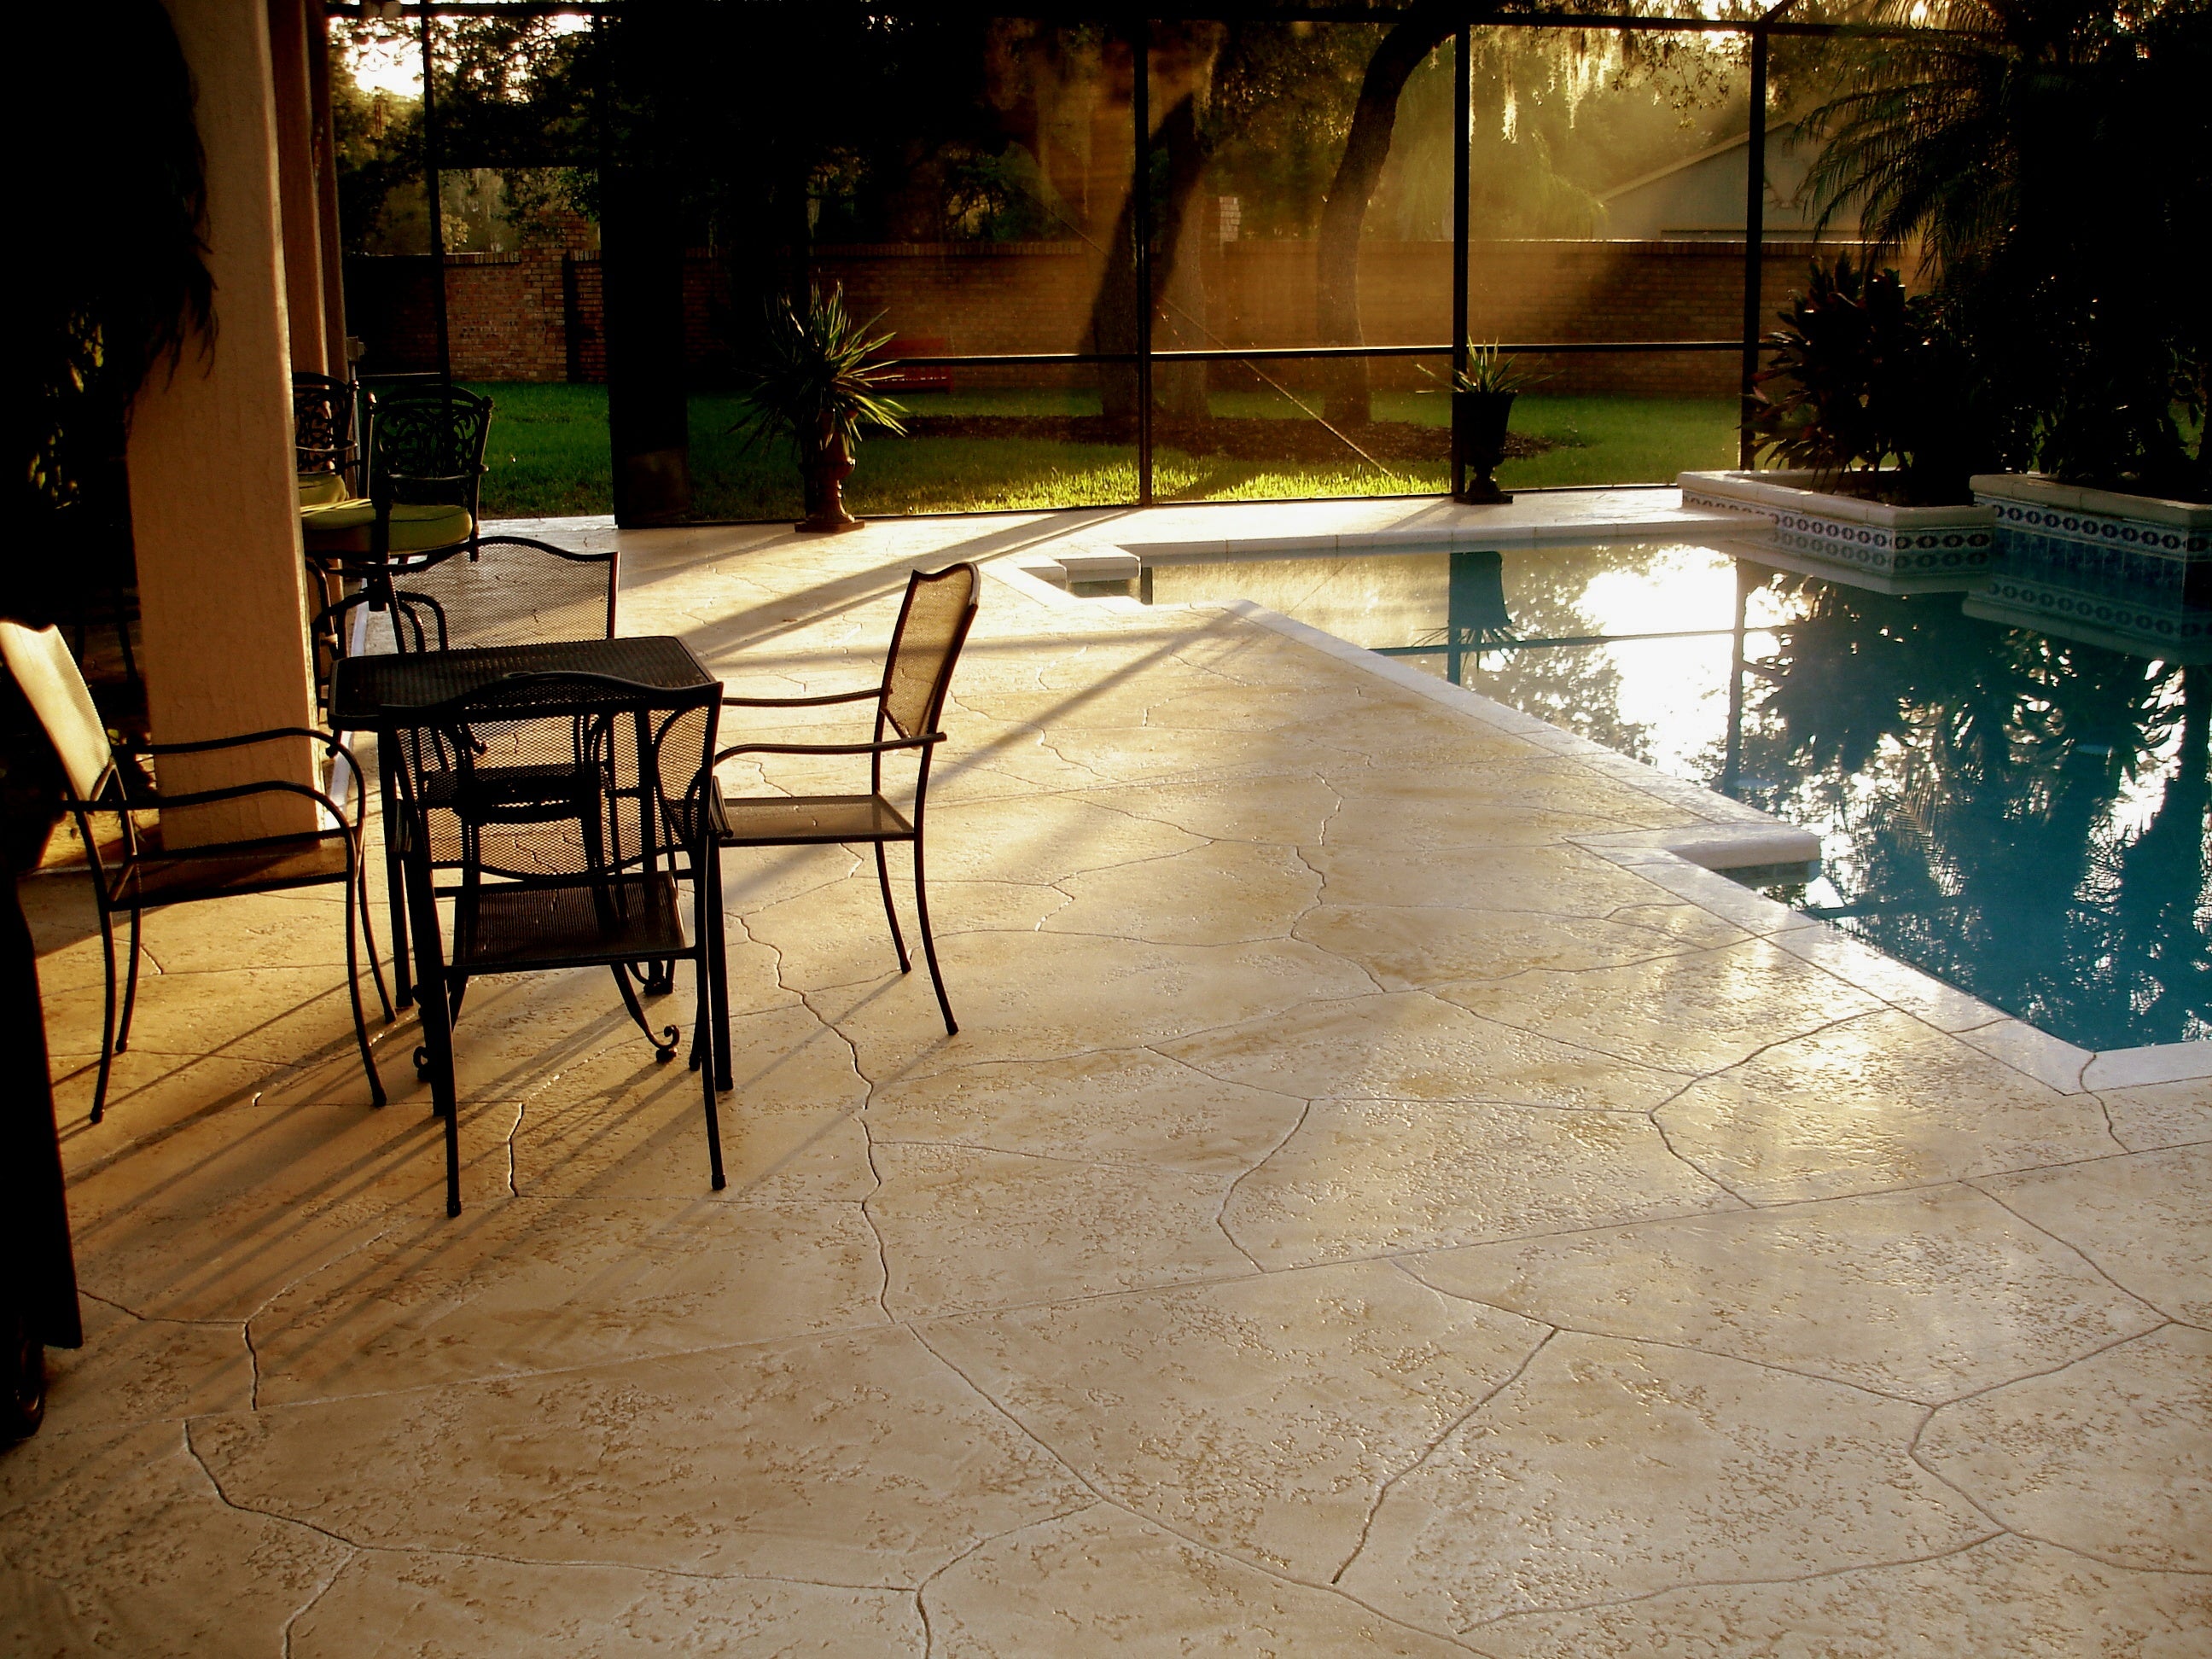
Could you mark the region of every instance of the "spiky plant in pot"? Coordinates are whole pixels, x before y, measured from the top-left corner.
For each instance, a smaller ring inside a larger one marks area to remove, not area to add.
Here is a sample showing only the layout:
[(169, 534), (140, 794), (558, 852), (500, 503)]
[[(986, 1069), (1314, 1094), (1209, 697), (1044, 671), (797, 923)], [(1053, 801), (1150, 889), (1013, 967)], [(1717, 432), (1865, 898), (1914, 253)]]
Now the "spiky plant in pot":
[(864, 429), (872, 427), (898, 435), (904, 433), (904, 407), (881, 392), (896, 366), (881, 359), (891, 336), (876, 330), (881, 317), (858, 320), (845, 304), (841, 289), (834, 287), (827, 294), (811, 287), (803, 305), (782, 296), (768, 304), (762, 337), (740, 383), (748, 413), (738, 429), (792, 441), (804, 478), (805, 514), (796, 527), (810, 533), (835, 533), (862, 527), (843, 506), (841, 489), (854, 467), (854, 453)]

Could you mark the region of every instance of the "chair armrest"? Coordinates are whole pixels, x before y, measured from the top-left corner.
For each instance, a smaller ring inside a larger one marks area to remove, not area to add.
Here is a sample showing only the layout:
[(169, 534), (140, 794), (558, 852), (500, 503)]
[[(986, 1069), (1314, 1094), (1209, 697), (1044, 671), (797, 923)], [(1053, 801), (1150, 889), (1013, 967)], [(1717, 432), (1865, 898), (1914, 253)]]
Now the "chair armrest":
[(755, 754), (851, 756), (881, 753), (893, 750), (927, 748), (945, 740), (945, 734), (939, 732), (907, 738), (850, 744), (773, 744), (741, 745), (720, 750), (715, 755), (715, 764), (731, 757)]
[(465, 483), (484, 476), (489, 471), (488, 467), (480, 465), (471, 471), (442, 475), (420, 475), (391, 472), (383, 475), (381, 482), (387, 483), (420, 484), (424, 483)]
[(881, 697), (884, 689), (879, 685), (860, 690), (842, 694), (790, 698), (766, 698), (724, 696), (721, 701), (724, 707), (769, 708), (824, 706)]
[(321, 745), (326, 752), (341, 754), (351, 763), (355, 760), (343, 744), (330, 733), (313, 728), (285, 726), (235, 736), (177, 744), (131, 744), (128, 752), (155, 757), (206, 752), (249, 745), (288, 738), (306, 738)]
[(343, 809), (326, 793), (307, 786), (280, 780), (272, 780), (169, 795), (153, 791), (127, 802), (130, 811), (163, 810), (210, 804), (265, 793), (288, 793), (314, 800), (330, 813), (349, 839), (358, 834), (358, 825), (348, 819)]

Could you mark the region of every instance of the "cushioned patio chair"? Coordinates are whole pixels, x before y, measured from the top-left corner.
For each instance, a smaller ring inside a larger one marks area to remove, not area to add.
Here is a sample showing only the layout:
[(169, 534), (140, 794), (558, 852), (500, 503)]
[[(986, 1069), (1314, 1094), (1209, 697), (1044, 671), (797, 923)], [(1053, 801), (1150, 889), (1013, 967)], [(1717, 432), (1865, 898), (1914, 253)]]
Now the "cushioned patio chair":
[(354, 493), (347, 485), (359, 459), (356, 418), (359, 405), (352, 384), (317, 372), (298, 371), (292, 377), (296, 465), (302, 506), (342, 499)]
[(389, 392), (376, 399), (366, 452), (367, 495), (302, 504), (302, 533), (307, 556), (321, 572), (368, 583), (369, 602), (380, 608), (388, 599), (391, 577), (469, 550), (475, 543), (483, 456), (493, 407), (491, 399), (441, 381)]
[(448, 383), (439, 382), (389, 392), (375, 399), (368, 434), (365, 496), (334, 493), (327, 478), (313, 488), (303, 478), (301, 511), (304, 551), (321, 601), (310, 630), (318, 656), (318, 690), (326, 692), (329, 665), (346, 653), (354, 613), (363, 606), (378, 614), (389, 609), (395, 580), (412, 577), (441, 561), (474, 551), (477, 544), (480, 484), (493, 405), (490, 399)]
[[(875, 705), (872, 740), (856, 744), (749, 744), (720, 750), (714, 763), (760, 754), (869, 757), (869, 787), (866, 793), (816, 796), (725, 796), (717, 781), (707, 795), (714, 838), (722, 848), (833, 844), (872, 845), (890, 931), (902, 975), (912, 967), (894, 905), (885, 849), (892, 842), (911, 844), (921, 940), (946, 1032), (957, 1033), (934, 948), (927, 901), (923, 833), (932, 756), (945, 736), (939, 727), (954, 668), (977, 610), (978, 567), (964, 562), (939, 571), (912, 574), (878, 685), (854, 692), (794, 698), (725, 697), (725, 708), (810, 708), (872, 701)], [(911, 819), (884, 791), (885, 755), (914, 750), (916, 766)], [(717, 1002), (715, 1051), (725, 1068), (716, 1082), (730, 1088), (726, 1002)], [(721, 929), (715, 928), (717, 995), (723, 981)], [(714, 900), (719, 915), (719, 868)]]
[[(195, 792), (158, 793), (129, 781), (69, 648), (55, 628), (34, 630), (15, 623), (0, 623), (0, 652), (57, 752), (70, 793), (68, 805), (87, 850), (104, 956), (106, 995), (100, 1058), (90, 1119), (102, 1118), (113, 1054), (126, 1051), (137, 988), (143, 913), (168, 905), (336, 883), (344, 883), (347, 979), (357, 1044), (374, 1105), (386, 1101), (368, 1039), (358, 981), (357, 927), (387, 1022), (393, 1017), (371, 934), (361, 851), (361, 775), (349, 751), (325, 732), (287, 727), (191, 743), (145, 745), (131, 752), (155, 757), (237, 749), (286, 738), (308, 738), (349, 769), (355, 810), (351, 818), (329, 793), (298, 782), (271, 779)], [(144, 842), (133, 815), (282, 793), (303, 797), (319, 806), (329, 826), (310, 833), (243, 839), (164, 850)], [(113, 915), (128, 915), (130, 956), (118, 1022)], [(104, 850), (92, 823), (96, 815), (118, 820), (120, 854)]]
[[(509, 675), (485, 689), (412, 714), (397, 744), (403, 757), (400, 827), (424, 1044), (416, 1061), (446, 1121), (448, 1214), (459, 1213), (459, 1165), (453, 1031), (472, 976), (609, 967), (627, 1011), (662, 1061), (672, 1059), (681, 1038), (676, 1026), (655, 1033), (630, 982), (636, 966), (692, 960), (698, 981), (695, 1054), (708, 1073), (702, 1086), (712, 1187), (725, 1187), (708, 1036), (720, 929), (708, 927), (711, 862), (698, 804), (717, 727), (719, 682), (678, 692), (592, 674)], [(434, 885), (445, 833), (454, 836), (458, 882)], [(693, 924), (687, 939), (678, 884), (691, 883)], [(452, 899), (452, 947), (445, 947), (437, 899)]]

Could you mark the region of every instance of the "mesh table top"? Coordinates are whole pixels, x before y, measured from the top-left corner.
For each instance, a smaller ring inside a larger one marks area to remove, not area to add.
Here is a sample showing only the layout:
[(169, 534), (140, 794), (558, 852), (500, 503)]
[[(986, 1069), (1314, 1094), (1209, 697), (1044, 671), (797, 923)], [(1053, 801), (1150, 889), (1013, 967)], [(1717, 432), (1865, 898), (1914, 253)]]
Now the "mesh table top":
[(484, 690), (509, 676), (559, 673), (600, 675), (659, 691), (694, 692), (719, 684), (677, 636), (649, 635), (534, 643), (401, 654), (351, 657), (337, 664), (331, 704), (331, 725), (337, 731), (372, 731), (398, 723), (394, 717)]

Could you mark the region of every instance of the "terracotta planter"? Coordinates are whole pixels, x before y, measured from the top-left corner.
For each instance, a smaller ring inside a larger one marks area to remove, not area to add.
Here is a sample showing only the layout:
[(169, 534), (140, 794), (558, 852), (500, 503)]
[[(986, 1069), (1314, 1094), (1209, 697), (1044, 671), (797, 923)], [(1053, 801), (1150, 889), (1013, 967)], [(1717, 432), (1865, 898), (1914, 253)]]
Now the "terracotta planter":
[(1501, 489), (1492, 475), (1504, 456), (1511, 408), (1516, 393), (1456, 390), (1452, 393), (1452, 416), (1458, 452), (1467, 472), (1459, 500), (1476, 503), (1509, 502), (1513, 497)]
[(834, 433), (817, 447), (813, 459), (805, 465), (804, 482), (805, 516), (794, 526), (800, 532), (811, 533), (841, 533), (862, 528), (865, 521), (854, 517), (845, 507), (842, 496), (842, 483), (854, 470), (855, 463), (842, 435)]

